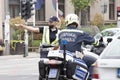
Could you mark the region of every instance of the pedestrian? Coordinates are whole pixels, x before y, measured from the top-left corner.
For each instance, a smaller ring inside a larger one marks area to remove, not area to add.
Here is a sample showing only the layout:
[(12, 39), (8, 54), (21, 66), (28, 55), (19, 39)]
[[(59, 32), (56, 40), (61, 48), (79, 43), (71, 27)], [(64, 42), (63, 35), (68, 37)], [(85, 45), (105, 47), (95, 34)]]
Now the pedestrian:
[[(66, 29), (61, 30), (60, 34), (59, 35), (59, 42), (60, 50), (64, 50), (64, 47), (61, 42), (62, 40), (66, 40), (67, 42), (66, 46), (66, 50), (71, 52), (74, 53), (77, 51), (77, 52), (82, 53), (82, 51), (81, 47), (84, 41), (84, 44), (93, 44), (94, 42), (94, 45), (96, 41), (95, 41), (94, 37), (93, 37), (81, 30), (79, 30), (77, 29), (79, 25), (79, 17), (75, 14), (68, 14), (65, 19), (66, 27)], [(84, 53), (82, 58), (81, 56), (80, 59), (83, 59), (87, 65), (88, 67), (89, 69), (90, 67), (96, 60), (94, 57), (90, 56), (84, 56)]]
[(40, 45), (40, 57), (42, 58), (46, 58), (49, 50), (53, 48), (53, 47), (58, 45), (58, 36), (59, 30), (57, 26), (57, 25), (59, 21), (59, 19), (55, 16), (53, 16), (49, 18), (49, 23), (48, 24), (50, 25), (36, 28), (31, 26), (27, 26), (22, 24), (15, 24), (15, 25), (28, 30), (29, 31), (35, 32), (36, 33), (42, 33), (42, 41)]

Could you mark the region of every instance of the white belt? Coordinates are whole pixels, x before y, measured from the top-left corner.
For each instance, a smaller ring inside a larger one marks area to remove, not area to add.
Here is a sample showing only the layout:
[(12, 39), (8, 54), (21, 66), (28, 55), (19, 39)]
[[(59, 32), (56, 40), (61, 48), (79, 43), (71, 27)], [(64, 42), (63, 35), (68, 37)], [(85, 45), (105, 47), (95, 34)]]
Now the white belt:
[(49, 51), (54, 49), (54, 47), (49, 47), (51, 48), (41, 48), (41, 51)]

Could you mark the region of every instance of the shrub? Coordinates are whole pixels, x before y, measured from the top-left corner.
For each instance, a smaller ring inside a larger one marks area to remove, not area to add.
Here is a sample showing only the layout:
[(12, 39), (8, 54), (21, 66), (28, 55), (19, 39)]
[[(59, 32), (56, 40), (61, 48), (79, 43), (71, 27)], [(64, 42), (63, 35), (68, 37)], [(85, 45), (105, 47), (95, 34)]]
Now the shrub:
[(60, 29), (64, 29), (65, 27), (65, 21), (64, 17), (60, 17), (60, 24), (59, 22)]
[[(10, 19), (10, 27), (15, 29), (15, 30), (19, 28), (15, 26), (15, 24), (25, 24), (25, 21), (19, 17), (15, 17), (15, 18)], [(20, 28), (19, 29), (20, 29)]]
[(14, 40), (21, 40), (24, 32), (24, 30), (19, 28), (20, 27), (16, 27), (15, 24), (25, 24), (25, 21), (23, 20), (19, 17), (15, 17), (15, 18), (10, 19), (10, 27), (12, 31), (13, 29), (12, 34), (13, 41)]
[(32, 45), (32, 46), (37, 47), (40, 45), (41, 40), (33, 40)]
[(106, 25), (100, 28), (101, 31), (108, 28), (112, 28), (116, 27), (116, 25), (111, 23), (112, 24)]
[(98, 26), (100, 29), (100, 25), (101, 27), (103, 23), (103, 19), (101, 14), (96, 13), (94, 17), (93, 21), (90, 22), (91, 25)]

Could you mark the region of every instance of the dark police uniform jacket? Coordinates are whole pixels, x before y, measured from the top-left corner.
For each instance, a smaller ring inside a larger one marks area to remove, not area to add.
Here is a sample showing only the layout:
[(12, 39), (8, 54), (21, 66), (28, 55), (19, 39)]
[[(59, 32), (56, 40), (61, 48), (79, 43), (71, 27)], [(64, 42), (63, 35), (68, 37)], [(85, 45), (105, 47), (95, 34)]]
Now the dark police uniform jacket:
[(66, 50), (73, 52), (78, 51), (82, 52), (81, 51), (81, 46), (83, 42), (86, 44), (91, 44), (95, 42), (95, 39), (93, 37), (86, 33), (82, 31), (75, 28), (76, 27), (68, 26), (67, 29), (65, 29), (61, 30), (61, 31), (58, 37), (59, 39), (59, 41), (60, 49), (63, 50), (63, 45), (61, 44), (61, 40), (66, 40), (67, 42), (66, 46)]

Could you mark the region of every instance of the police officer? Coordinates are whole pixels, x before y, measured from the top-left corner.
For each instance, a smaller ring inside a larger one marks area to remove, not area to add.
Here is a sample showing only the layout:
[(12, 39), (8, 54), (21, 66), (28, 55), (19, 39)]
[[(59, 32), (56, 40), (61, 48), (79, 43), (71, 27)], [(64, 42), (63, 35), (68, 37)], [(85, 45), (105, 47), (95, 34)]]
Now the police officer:
[(57, 17), (56, 16), (52, 16), (49, 20), (49, 26), (43, 27), (45, 28), (39, 28), (40, 33), (43, 33), (42, 40), (42, 42), (40, 46), (41, 46), (41, 47), (40, 51), (41, 55), (42, 58), (46, 58), (49, 50), (53, 49), (53, 47), (58, 46), (58, 37), (59, 29), (57, 28), (57, 24), (59, 21)]
[[(43, 33), (42, 37), (42, 41), (40, 45), (40, 53), (41, 57), (40, 55), (41, 58), (46, 58), (49, 50), (53, 48), (54, 46), (58, 46), (58, 35), (59, 31), (57, 27), (57, 23), (59, 22), (58, 18), (55, 16), (53, 16), (49, 18), (49, 26), (47, 26), (36, 28), (28, 26), (21, 24), (14, 24), (17, 26), (21, 27), (30, 31), (39, 33)], [(40, 79), (45, 78), (45, 65), (43, 62), (42, 64), (40, 60), (38, 64), (39, 70), (39, 80), (42, 80)]]
[[(67, 42), (66, 46), (66, 50), (67, 50), (74, 53), (77, 51), (78, 52), (82, 52), (81, 46), (83, 43), (84, 42), (86, 44), (91, 44), (95, 43), (95, 39), (93, 37), (86, 33), (82, 31), (77, 29), (77, 28), (79, 24), (79, 17), (75, 14), (68, 14), (65, 19), (66, 27), (66, 29), (61, 30), (60, 34), (59, 35), (59, 42), (60, 48), (62, 51), (64, 47), (61, 43), (62, 40), (66, 40)], [(90, 67), (96, 60), (97, 59), (91, 56), (83, 56), (82, 58), (85, 62), (87, 65), (89, 69)]]
[(41, 48), (40, 51), (41, 58), (46, 58), (47, 56), (48, 51), (51, 49), (53, 48), (51, 47), (58, 45), (58, 35), (59, 31), (57, 27), (57, 23), (59, 22), (58, 18), (55, 16), (53, 16), (49, 18), (49, 26), (47, 26), (36, 28), (28, 26), (21, 24), (14, 24), (17, 26), (21, 27), (30, 31), (39, 33), (43, 33), (42, 37), (42, 41), (40, 45)]

